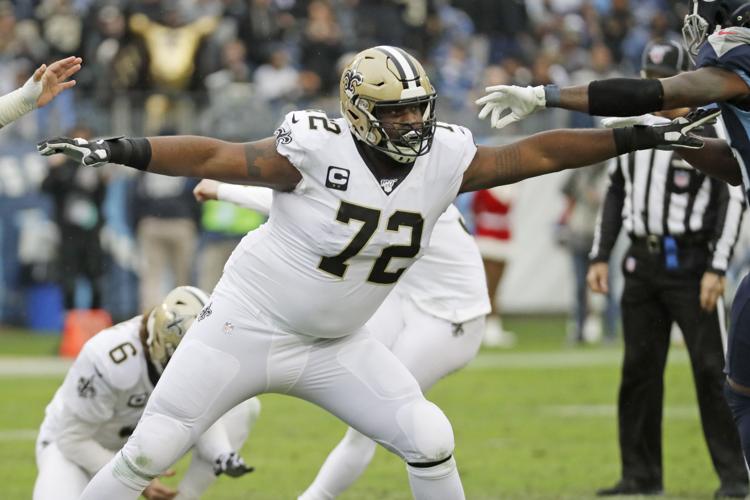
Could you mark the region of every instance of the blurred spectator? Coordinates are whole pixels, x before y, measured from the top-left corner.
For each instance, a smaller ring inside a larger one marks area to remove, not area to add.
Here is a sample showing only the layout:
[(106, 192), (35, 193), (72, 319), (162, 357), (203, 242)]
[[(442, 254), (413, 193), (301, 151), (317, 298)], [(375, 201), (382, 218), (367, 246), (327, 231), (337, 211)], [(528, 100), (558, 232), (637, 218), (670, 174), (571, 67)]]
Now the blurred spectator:
[(487, 317), (483, 345), (490, 347), (511, 347), (516, 343), (515, 335), (511, 332), (504, 330), (499, 309), (499, 291), (502, 279), (507, 267), (512, 234), (510, 215), (518, 186), (508, 185), (475, 192), (472, 209), (474, 217), (476, 240), (483, 259), (488, 286), (488, 290), (492, 311)]
[[(104, 256), (100, 239), (100, 233), (104, 223), (102, 209), (106, 186), (101, 170), (81, 168), (78, 163), (68, 160), (63, 156), (55, 156), (49, 159), (50, 171), (40, 186), (42, 190), (51, 195), (54, 201), (56, 222), (60, 232), (59, 261), (59, 270), (60, 282), (63, 289), (65, 308), (69, 310), (80, 306), (76, 302), (77, 280), (82, 277), (86, 280), (91, 290), (91, 300), (88, 308), (97, 309), (101, 307), (102, 297), (102, 281)], [(67, 132), (70, 137), (92, 138), (92, 132), (83, 125)]]
[[(562, 187), (566, 202), (565, 209), (557, 228), (557, 241), (570, 252), (575, 284), (575, 290), (571, 321), (569, 322), (567, 338), (569, 343), (576, 344), (598, 340), (602, 335), (602, 319), (598, 311), (592, 311), (586, 280), (588, 268), (588, 255), (593, 243), (597, 215), (603, 199), (607, 177), (606, 163), (591, 167), (571, 171)], [(604, 339), (608, 342), (613, 342), (616, 335), (617, 308), (610, 294), (607, 294), (603, 327)]]
[(192, 271), (197, 243), (200, 208), (193, 199), (192, 190), (196, 183), (194, 180), (180, 177), (171, 177), (143, 172), (139, 174), (135, 182), (129, 203), (140, 253), (140, 295), (141, 311), (154, 306), (167, 291), (175, 287), (192, 283)]
[(202, 39), (213, 31), (217, 26), (218, 20), (212, 17), (204, 17), (192, 22), (185, 24), (176, 5), (167, 3), (162, 13), (163, 23), (154, 21), (143, 14), (135, 14), (130, 19), (130, 29), (143, 38), (148, 55), (148, 74), (157, 92), (148, 97), (145, 105), (146, 115), (145, 133), (150, 136), (167, 125), (182, 129), (186, 127), (185, 114), (192, 105), (190, 99), (173, 100), (172, 96), (175, 92), (187, 90), (194, 75), (196, 58)]
[(267, 63), (263, 64), (255, 71), (254, 76), (255, 86), (258, 97), (267, 101), (273, 104), (277, 104), (284, 101), (293, 101), (299, 94), (299, 73), (291, 64), (290, 59), (290, 55), (286, 49), (282, 47), (278, 47), (271, 52)]
[(301, 61), (304, 69), (313, 73), (320, 79), (321, 89), (325, 92), (332, 92), (337, 89), (340, 75), (330, 70), (335, 67), (338, 59), (344, 52), (342, 41), (342, 33), (331, 5), (326, 0), (313, 0), (308, 4), (307, 19), (304, 26), (301, 44)]

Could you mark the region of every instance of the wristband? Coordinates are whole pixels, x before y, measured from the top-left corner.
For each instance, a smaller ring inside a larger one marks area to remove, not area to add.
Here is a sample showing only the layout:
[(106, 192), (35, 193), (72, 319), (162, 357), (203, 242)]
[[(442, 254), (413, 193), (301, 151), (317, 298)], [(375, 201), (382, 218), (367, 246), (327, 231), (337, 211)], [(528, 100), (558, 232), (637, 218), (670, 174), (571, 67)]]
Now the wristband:
[(147, 138), (115, 138), (105, 140), (110, 150), (110, 162), (125, 165), (142, 171), (146, 171), (151, 159), (151, 145)]
[(559, 86), (553, 84), (549, 84), (544, 86), (544, 92), (546, 104), (546, 108), (554, 107), (558, 107), (560, 103), (561, 99), (561, 92)]
[(612, 130), (617, 154), (620, 155), (638, 150), (651, 149), (662, 143), (663, 139), (656, 134), (650, 126), (638, 126), (623, 127)]

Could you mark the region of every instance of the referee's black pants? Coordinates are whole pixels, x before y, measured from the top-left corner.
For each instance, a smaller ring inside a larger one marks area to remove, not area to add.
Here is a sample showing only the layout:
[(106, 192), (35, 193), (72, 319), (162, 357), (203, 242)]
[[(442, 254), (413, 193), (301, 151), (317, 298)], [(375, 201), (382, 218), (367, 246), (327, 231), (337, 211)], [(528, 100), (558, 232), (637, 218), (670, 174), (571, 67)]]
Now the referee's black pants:
[(663, 378), (670, 341), (671, 324), (674, 320), (681, 328), (690, 357), (704, 435), (714, 466), (722, 484), (747, 484), (747, 477), (738, 435), (732, 416), (723, 396), (723, 379), (724, 351), (719, 316), (723, 311), (706, 312), (701, 309), (699, 300), (701, 279), (709, 258), (706, 247), (697, 246), (679, 249), (680, 268), (675, 270), (666, 270), (662, 253), (634, 243), (623, 261), (625, 284), (621, 303), (625, 349), (618, 403), (619, 442), (621, 453), (623, 479), (631, 479), (642, 485), (663, 487), (662, 441)]

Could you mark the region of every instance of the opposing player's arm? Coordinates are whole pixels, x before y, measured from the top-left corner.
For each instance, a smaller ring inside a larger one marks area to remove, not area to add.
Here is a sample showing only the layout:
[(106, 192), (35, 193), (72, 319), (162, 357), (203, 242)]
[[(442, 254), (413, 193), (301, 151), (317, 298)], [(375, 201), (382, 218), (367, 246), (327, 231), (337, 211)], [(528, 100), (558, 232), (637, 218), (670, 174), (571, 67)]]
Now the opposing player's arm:
[(701, 106), (716, 102), (727, 101), (750, 94), (750, 89), (743, 79), (732, 71), (711, 66), (661, 79), (616, 78), (594, 81), (584, 85), (560, 88), (554, 85), (527, 87), (501, 85), (486, 88), (488, 94), (476, 101), (483, 106), (479, 118), (490, 117), (491, 125), (497, 129), (520, 120), (543, 108), (560, 108), (582, 112), (598, 116), (633, 116), (668, 109)]
[(702, 149), (690, 150), (680, 150), (680, 156), (694, 167), (711, 176), (722, 180), (734, 186), (742, 184), (741, 167), (734, 156), (733, 152), (725, 140), (716, 138), (703, 138), (704, 146)]
[(261, 185), (284, 191), (293, 189), (301, 179), (301, 174), (287, 159), (276, 151), (274, 137), (247, 143), (233, 143), (200, 136), (173, 136), (171, 137), (120, 138), (92, 141), (82, 139), (58, 138), (42, 141), (38, 146), (40, 153), (46, 155), (61, 153), (88, 166), (100, 166), (106, 163), (117, 163), (150, 172), (173, 176), (199, 177), (231, 182)]

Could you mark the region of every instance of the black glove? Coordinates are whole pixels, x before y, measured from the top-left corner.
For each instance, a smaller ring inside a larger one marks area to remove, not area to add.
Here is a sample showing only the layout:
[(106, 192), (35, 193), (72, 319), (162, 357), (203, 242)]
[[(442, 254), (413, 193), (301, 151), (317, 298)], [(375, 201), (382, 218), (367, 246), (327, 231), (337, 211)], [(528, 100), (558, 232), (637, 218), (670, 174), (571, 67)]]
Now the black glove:
[(655, 148), (665, 150), (671, 150), (676, 148), (699, 149), (703, 147), (703, 141), (692, 133), (700, 131), (703, 126), (714, 121), (721, 112), (718, 108), (709, 109), (699, 108), (685, 116), (677, 118), (666, 124), (652, 125), (637, 125), (614, 129), (614, 136), (618, 155), (638, 150)]
[(99, 167), (109, 162), (111, 158), (111, 150), (108, 141), (120, 139), (121, 138), (103, 139), (91, 141), (80, 138), (57, 137), (52, 139), (39, 142), (37, 146), (38, 152), (44, 156), (49, 156), (55, 154), (63, 154), (72, 159), (84, 165), (88, 166)]
[(213, 470), (216, 476), (223, 474), (235, 478), (254, 471), (254, 467), (248, 467), (240, 455), (235, 452), (221, 454), (214, 462)]
[(658, 149), (664, 149), (669, 150), (675, 148), (699, 149), (703, 147), (703, 141), (693, 134), (701, 131), (705, 125), (714, 123), (721, 112), (718, 108), (699, 108), (692, 111), (685, 116), (676, 118), (670, 124), (656, 125), (651, 127), (659, 136), (659, 143), (655, 147)]

